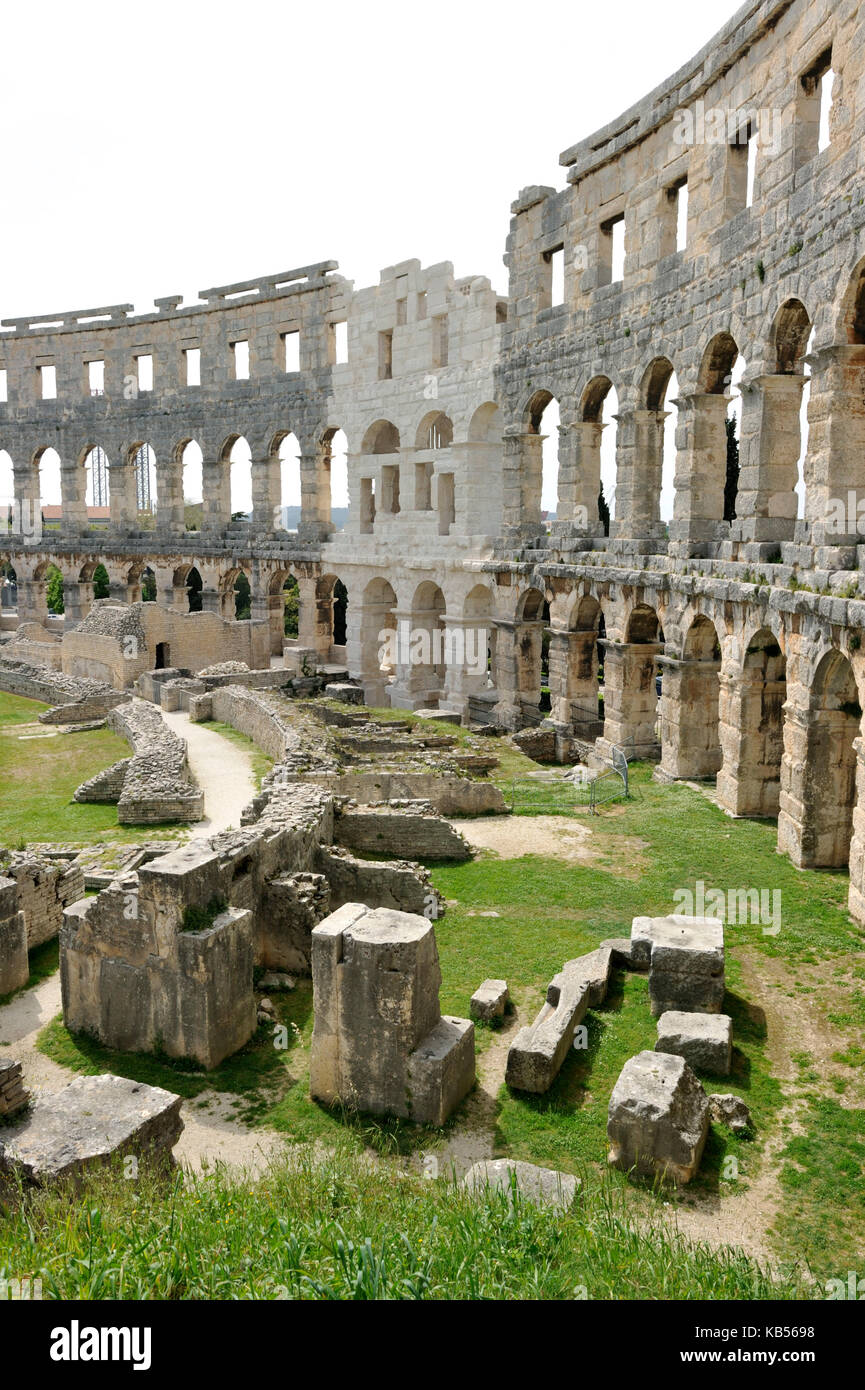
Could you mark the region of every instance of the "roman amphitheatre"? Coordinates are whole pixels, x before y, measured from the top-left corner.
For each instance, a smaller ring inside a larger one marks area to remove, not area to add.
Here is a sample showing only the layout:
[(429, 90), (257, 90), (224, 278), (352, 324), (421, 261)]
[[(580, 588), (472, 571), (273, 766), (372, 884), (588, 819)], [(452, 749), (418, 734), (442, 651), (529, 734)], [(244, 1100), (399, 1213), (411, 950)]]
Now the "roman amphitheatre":
[[(52, 1297), (819, 1298), (862, 1266), (865, 1069), (865, 764), (862, 740), (865, 472), (865, 17), (855, 0), (749, 0), (690, 62), (608, 125), (562, 151), (563, 187), (524, 187), (509, 209), (506, 297), (486, 277), (407, 259), (359, 290), (332, 259), (179, 297), (0, 321), (0, 458), (10, 481), (0, 537), (0, 1278), (37, 1278)], [(80, 1183), (103, 1208), (101, 1235), (65, 1214)], [(351, 1245), (349, 1262), (336, 1258), (324, 1211)], [(333, 476), (344, 466), (349, 506), (334, 505)]]

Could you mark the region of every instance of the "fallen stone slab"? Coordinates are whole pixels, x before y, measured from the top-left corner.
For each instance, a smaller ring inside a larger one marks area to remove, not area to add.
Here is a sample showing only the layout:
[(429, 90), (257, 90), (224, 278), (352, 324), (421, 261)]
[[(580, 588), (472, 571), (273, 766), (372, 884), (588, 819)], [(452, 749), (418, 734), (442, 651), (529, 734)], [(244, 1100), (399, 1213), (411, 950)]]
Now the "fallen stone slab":
[(180, 1115), (181, 1097), (160, 1088), (108, 1074), (78, 1078), (58, 1093), (36, 1099), (23, 1121), (0, 1133), (0, 1171), (38, 1185), (52, 1182), (107, 1161), (112, 1155), (133, 1155), (150, 1160), (163, 1156), (167, 1161), (184, 1127)]
[(546, 1002), (532, 1024), (520, 1029), (509, 1051), (506, 1072), (506, 1082), (512, 1088), (537, 1093), (548, 1090), (558, 1073), (573, 1042), (575, 1032), (589, 1007), (598, 1007), (605, 998), (611, 968), (612, 952), (608, 945), (568, 962), (548, 985)]
[(709, 1093), (708, 1098), (710, 1117), (712, 1121), (723, 1124), (734, 1133), (741, 1133), (752, 1128), (752, 1120), (750, 1110), (746, 1103), (737, 1095), (730, 1093)]
[(668, 1053), (644, 1051), (627, 1061), (614, 1087), (609, 1104), (607, 1132), (611, 1143), (608, 1161), (618, 1168), (645, 1176), (670, 1179), (680, 1184), (688, 1183), (698, 1170), (709, 1127), (709, 1102), (701, 1084), (684, 1058)]
[(727, 1076), (731, 1070), (732, 1050), (732, 1020), (728, 1015), (674, 1011), (663, 1013), (658, 1021), (658, 1036), (654, 1051), (681, 1055), (693, 1069)]
[(470, 1007), (470, 1017), (478, 1021), (493, 1021), (504, 1016), (509, 997), (507, 982), (500, 979), (486, 979), (471, 996)]
[(515, 1186), (522, 1197), (538, 1205), (544, 1205), (567, 1210), (573, 1205), (580, 1181), (572, 1175), (524, 1162), (508, 1159), (480, 1160), (470, 1168), (463, 1178), (461, 1184), (464, 1188), (476, 1192), (484, 1192), (490, 1189), (511, 1193)]
[(628, 938), (609, 938), (600, 943), (600, 948), (609, 948), (612, 954), (612, 966), (632, 970), (642, 970), (648, 968), (648, 960), (643, 963), (639, 961), (635, 961), (632, 952), (632, 940)]
[(723, 924), (719, 919), (678, 914), (662, 917), (637, 917), (632, 922), (631, 955), (637, 966), (648, 963), (650, 1006), (655, 1018), (669, 1010), (688, 1012), (720, 1013), (725, 990)]

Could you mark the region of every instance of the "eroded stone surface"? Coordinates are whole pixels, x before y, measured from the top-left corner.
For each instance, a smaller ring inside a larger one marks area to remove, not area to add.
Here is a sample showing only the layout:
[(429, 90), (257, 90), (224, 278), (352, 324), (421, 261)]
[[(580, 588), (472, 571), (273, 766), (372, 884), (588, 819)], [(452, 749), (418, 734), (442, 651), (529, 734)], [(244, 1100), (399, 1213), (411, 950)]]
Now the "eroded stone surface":
[(472, 1166), (462, 1180), (462, 1185), (470, 1190), (481, 1192), (492, 1189), (511, 1193), (515, 1185), (521, 1197), (538, 1205), (551, 1206), (567, 1210), (573, 1205), (579, 1186), (579, 1180), (572, 1175), (521, 1161), (506, 1159), (482, 1160)]
[(698, 1169), (708, 1131), (709, 1107), (705, 1092), (684, 1058), (666, 1053), (643, 1051), (626, 1062), (613, 1090), (609, 1104), (607, 1132), (611, 1143), (609, 1162), (620, 1168), (646, 1176), (658, 1176), (684, 1184), (691, 1180)]
[(655, 1048), (657, 1052), (671, 1053), (683, 1057), (693, 1069), (726, 1076), (730, 1072), (732, 1052), (732, 1020), (728, 1015), (673, 1011), (667, 1011), (658, 1018), (658, 1036)]

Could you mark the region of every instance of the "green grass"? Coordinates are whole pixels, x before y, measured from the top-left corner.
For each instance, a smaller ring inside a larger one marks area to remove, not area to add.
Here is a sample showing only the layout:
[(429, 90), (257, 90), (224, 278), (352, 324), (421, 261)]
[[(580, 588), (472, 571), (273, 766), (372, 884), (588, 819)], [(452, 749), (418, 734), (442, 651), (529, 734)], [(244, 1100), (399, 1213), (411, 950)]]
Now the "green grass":
[[(573, 863), (545, 855), (502, 860), (488, 856), (432, 869), (435, 885), (449, 902), (447, 915), (435, 924), (443, 977), (441, 1010), (467, 1017), (471, 993), (486, 976), (506, 978), (523, 1022), (531, 1019), (543, 1002), (547, 983), (564, 961), (592, 949), (605, 937), (628, 935), (633, 915), (661, 915), (683, 906), (675, 894), (702, 879), (709, 888), (755, 887), (781, 891), (781, 931), (768, 937), (758, 924), (727, 924), (727, 1011), (734, 1017), (734, 1069), (731, 1078), (704, 1078), (708, 1090), (731, 1090), (743, 1096), (754, 1114), (755, 1139), (737, 1138), (713, 1125), (699, 1177), (689, 1192), (736, 1197), (747, 1192), (761, 1168), (762, 1141), (777, 1132), (783, 1105), (800, 1104), (797, 1125), (785, 1138), (784, 1190), (789, 1196), (773, 1233), (776, 1249), (784, 1258), (804, 1256), (818, 1268), (851, 1267), (857, 1220), (861, 1231), (861, 1149), (854, 1140), (863, 1101), (862, 1025), (865, 1014), (863, 931), (847, 916), (847, 874), (800, 872), (775, 851), (776, 828), (768, 822), (729, 820), (706, 796), (684, 785), (662, 786), (652, 781), (650, 767), (633, 768), (633, 796), (591, 820), (593, 861)], [(87, 1039), (70, 1037), (56, 1020), (43, 1032), (39, 1047), (55, 1060), (77, 1071), (112, 1071), (167, 1087), (206, 1105), (208, 1088), (233, 1095), (238, 1118), (284, 1132), (295, 1143), (343, 1143), (354, 1153), (369, 1147), (390, 1158), (424, 1149), (441, 1149), (467, 1125), (467, 1107), (460, 1108), (443, 1133), (320, 1107), (308, 1096), (308, 1063), (312, 1024), (312, 987), (301, 980), (293, 993), (273, 997), (286, 1046), (275, 1047), (272, 1028), (263, 1025), (245, 1050), (209, 1074), (164, 1059), (111, 1053)], [(551, 1090), (541, 1098), (512, 1093), (503, 1085), (482, 1122), (496, 1152), (579, 1173), (587, 1202), (612, 1190), (656, 1222), (675, 1195), (654, 1193), (606, 1170), (606, 1118), (609, 1093), (626, 1059), (656, 1041), (643, 975), (616, 974), (604, 1007), (588, 1014), (588, 1048), (571, 1053)], [(759, 976), (763, 960), (841, 1034), (831, 1083), (805, 1054), (795, 1081), (780, 1083), (769, 1059), (765, 1016), (751, 997), (745, 980)], [(495, 1031), (477, 1030), (479, 1056), (496, 1043)], [(815, 973), (834, 987), (829, 1003), (815, 989)]]
[(114, 840), (126, 843), (178, 834), (176, 826), (119, 826), (116, 805), (80, 804), (73, 801), (73, 793), (81, 783), (112, 764), (131, 755), (127, 742), (106, 728), (48, 737), (23, 740), (5, 731), (37, 721), (39, 713), (48, 708), (45, 704), (0, 692), (0, 780), (4, 794), (0, 803), (0, 845), (15, 847), (23, 842), (43, 841), (93, 843)]
[(203, 726), (227, 739), (249, 755), (251, 762), (251, 767), (257, 790), (261, 789), (262, 782), (274, 766), (274, 761), (262, 752), (251, 738), (236, 730), (230, 725), (220, 721), (201, 721)]
[(280, 1160), (256, 1183), (220, 1171), (191, 1183), (146, 1175), (125, 1181), (119, 1165), (90, 1179), (81, 1192), (62, 1187), (37, 1193), (0, 1222), (0, 1277), (39, 1276), (48, 1299), (303, 1299), (308, 1300), (443, 1299), (758, 1299), (806, 1297), (810, 1290), (796, 1279), (774, 1280), (755, 1263), (736, 1253), (688, 1245), (660, 1224), (643, 1234), (633, 1228), (619, 1193), (608, 1188), (580, 1192), (570, 1213), (538, 1208), (510, 1194), (486, 1192), (471, 1196), (443, 1179), (428, 1181), (363, 1162), (343, 1150), (325, 1161), (292, 1165)]

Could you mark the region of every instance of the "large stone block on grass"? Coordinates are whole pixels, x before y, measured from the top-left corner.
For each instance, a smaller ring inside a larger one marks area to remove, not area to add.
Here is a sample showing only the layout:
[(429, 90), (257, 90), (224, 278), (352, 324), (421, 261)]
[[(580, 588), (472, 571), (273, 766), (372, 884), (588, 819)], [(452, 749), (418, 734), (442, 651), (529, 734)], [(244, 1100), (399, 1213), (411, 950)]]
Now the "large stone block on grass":
[(516, 1188), (521, 1197), (538, 1205), (548, 1205), (567, 1211), (573, 1203), (580, 1181), (572, 1175), (520, 1161), (509, 1159), (480, 1160), (472, 1166), (462, 1179), (462, 1186), (472, 1191), (483, 1193), (489, 1189), (510, 1193)]
[(36, 1099), (24, 1120), (4, 1131), (0, 1146), (0, 1171), (31, 1183), (43, 1184), (80, 1173), (117, 1155), (133, 1155), (145, 1160), (171, 1161), (171, 1152), (184, 1127), (180, 1115), (181, 1097), (157, 1087), (108, 1074), (78, 1078), (60, 1092)]
[(329, 1103), (338, 1100), (358, 1111), (404, 1117), (422, 1123), (441, 1125), (474, 1083), (474, 1025), (468, 1020), (441, 1016), (438, 999), (441, 976), (433, 926), (427, 917), (349, 902), (326, 918), (312, 932), (312, 966), (315, 1019), (310, 1060), (310, 1094)]
[(709, 1127), (709, 1103), (702, 1086), (684, 1058), (667, 1053), (644, 1051), (626, 1062), (610, 1097), (607, 1131), (611, 1144), (609, 1162), (626, 1171), (634, 1171), (642, 1176), (667, 1178), (681, 1184), (689, 1182), (698, 1170)]
[(638, 966), (648, 963), (650, 1007), (655, 1018), (668, 1011), (719, 1013), (725, 992), (723, 922), (714, 918), (672, 914), (665, 917), (635, 918), (632, 925), (632, 960)]
[(728, 1015), (672, 1011), (666, 1011), (658, 1020), (658, 1037), (654, 1050), (683, 1057), (693, 1069), (728, 1076), (731, 1067), (732, 1049), (732, 1020)]
[(612, 960), (611, 947), (605, 946), (567, 963), (548, 985), (546, 1002), (532, 1024), (520, 1029), (509, 1051), (505, 1079), (512, 1088), (541, 1094), (549, 1089), (558, 1073), (573, 1042), (576, 1029), (583, 1019), (588, 1008), (599, 1006), (605, 998)]
[(486, 979), (471, 996), (470, 1007), (470, 1015), (474, 1020), (489, 1022), (500, 1019), (504, 1016), (509, 996), (507, 982), (500, 979)]

